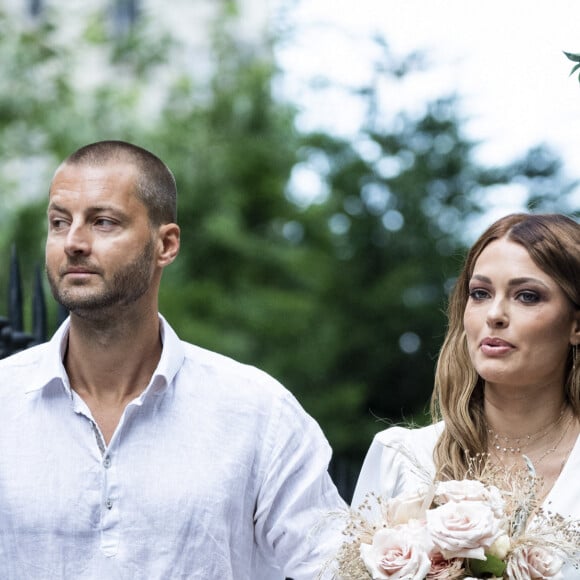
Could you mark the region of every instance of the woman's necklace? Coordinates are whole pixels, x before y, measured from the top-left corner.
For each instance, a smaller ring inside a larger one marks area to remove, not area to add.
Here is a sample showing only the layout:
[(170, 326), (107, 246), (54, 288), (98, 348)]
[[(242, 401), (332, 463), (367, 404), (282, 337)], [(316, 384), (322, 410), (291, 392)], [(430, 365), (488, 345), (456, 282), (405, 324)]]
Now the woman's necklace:
[(561, 422), (565, 413), (566, 408), (564, 405), (557, 420), (541, 428), (536, 432), (515, 437), (511, 437), (497, 432), (490, 426), (487, 427), (488, 434), (490, 437), (490, 442), (496, 452), (505, 453), (519, 454), (529, 447), (533, 442), (538, 441), (549, 435), (552, 431), (556, 429)]
[[(571, 443), (563, 451), (559, 463), (553, 466), (551, 471), (549, 470), (544, 472), (540, 479), (540, 484), (537, 490), (537, 500), (539, 505), (543, 502), (558, 479), (569, 457), (576, 442), (576, 435)], [(577, 427), (577, 421), (574, 414), (570, 414), (568, 422), (562, 434), (557, 440), (553, 446), (545, 450), (537, 459), (532, 461), (535, 469), (542, 462), (544, 458), (551, 454), (556, 452), (561, 444), (565, 439), (570, 430), (570, 428), (573, 424)]]
[[(578, 420), (573, 412), (565, 407), (557, 420), (550, 426), (529, 435), (524, 435), (510, 440), (525, 440), (525, 445), (496, 445), (494, 438), (490, 443), (490, 449), (492, 460), (495, 464), (504, 468), (520, 470), (529, 475), (530, 463), (531, 463), (538, 477), (538, 487), (535, 492), (538, 505), (542, 503), (552, 488), (562, 471), (578, 437)], [(545, 466), (538, 468), (549, 456), (555, 459)], [(540, 443), (532, 450), (527, 450), (533, 440)], [(573, 425), (573, 437), (569, 434)], [(556, 433), (554, 431), (560, 424), (560, 428)], [(520, 451), (518, 455), (517, 451), (518, 447)]]
[(533, 463), (535, 467), (543, 461), (545, 457), (555, 452), (558, 448), (564, 439), (568, 432), (572, 424), (574, 419), (574, 415), (570, 414), (566, 425), (564, 429), (562, 429), (562, 433), (555, 442), (554, 445), (545, 450)]

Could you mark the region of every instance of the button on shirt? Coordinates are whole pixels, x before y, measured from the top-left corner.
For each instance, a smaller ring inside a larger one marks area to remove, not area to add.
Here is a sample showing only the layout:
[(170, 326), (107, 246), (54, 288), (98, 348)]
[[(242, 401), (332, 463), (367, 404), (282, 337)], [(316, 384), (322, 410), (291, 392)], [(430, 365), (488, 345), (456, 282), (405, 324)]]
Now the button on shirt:
[(127, 406), (108, 447), (83, 400), (71, 389), (62, 361), (68, 338), (68, 321), (63, 324), (51, 341), (0, 361), (0, 579), (119, 579), (282, 580), (286, 575), (298, 580), (314, 580), (320, 567), (342, 541), (339, 532), (325, 523), (325, 515), (344, 506), (326, 471), (331, 451), (316, 422), (306, 414), (291, 394), (272, 378), (257, 369), (181, 341), (161, 317), (162, 357), (147, 389)]

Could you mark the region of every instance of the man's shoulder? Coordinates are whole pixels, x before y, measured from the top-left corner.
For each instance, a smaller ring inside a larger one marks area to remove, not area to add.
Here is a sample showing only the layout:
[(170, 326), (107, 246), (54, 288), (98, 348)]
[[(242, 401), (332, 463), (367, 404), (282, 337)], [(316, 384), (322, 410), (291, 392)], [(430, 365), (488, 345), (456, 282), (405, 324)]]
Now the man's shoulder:
[(41, 369), (46, 361), (47, 343), (43, 343), (26, 349), (0, 360), (0, 397), (12, 397), (28, 389), (39, 381), (41, 373)]
[(42, 359), (46, 351), (48, 343), (42, 343), (18, 352), (0, 360), (0, 373), (3, 374), (9, 369), (16, 370), (21, 368), (28, 369), (33, 365), (38, 364)]
[(164, 348), (168, 348), (170, 352), (179, 353), (172, 363), (170, 356), (167, 360), (169, 365), (176, 364), (182, 369), (186, 367), (187, 375), (200, 377), (205, 376), (210, 377), (215, 381), (223, 380), (228, 382), (235, 381), (239, 383), (258, 384), (265, 388), (277, 390), (285, 390), (277, 380), (266, 372), (249, 363), (239, 361), (228, 355), (219, 353), (203, 346), (189, 342), (180, 337), (166, 320), (161, 316), (164, 334)]
[(265, 389), (273, 392), (282, 393), (288, 392), (276, 378), (252, 364), (242, 362), (231, 357), (182, 340), (185, 357), (185, 363), (195, 368), (196, 372), (205, 374), (218, 381), (222, 380), (229, 383), (233, 382), (240, 387)]
[(252, 416), (256, 420), (270, 420), (277, 417), (280, 421), (292, 424), (301, 424), (312, 420), (295, 396), (273, 376), (253, 365), (244, 363), (227, 356), (184, 341), (183, 346), (184, 358), (177, 381), (188, 387), (183, 391), (192, 395), (198, 405), (200, 400), (208, 408), (215, 406), (220, 408), (222, 417), (236, 415), (240, 409), (244, 409), (246, 417)]

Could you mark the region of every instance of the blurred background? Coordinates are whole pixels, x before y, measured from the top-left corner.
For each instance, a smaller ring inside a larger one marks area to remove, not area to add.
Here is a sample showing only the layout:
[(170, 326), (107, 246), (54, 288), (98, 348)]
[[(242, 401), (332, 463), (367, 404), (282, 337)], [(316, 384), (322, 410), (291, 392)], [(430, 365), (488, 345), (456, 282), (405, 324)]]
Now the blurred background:
[[(159, 308), (184, 339), (260, 367), (277, 377), (319, 422), (335, 450), (334, 472), (346, 497), (374, 433), (394, 422), (426, 423), (435, 362), (445, 330), (444, 308), (467, 245), (501, 214), (528, 209), (580, 216), (579, 159), (580, 86), (563, 51), (580, 51), (580, 4), (559, 0), (531, 9), (529, 2), (433, 2), (373, 0), (90, 0), (74, 4), (54, 0), (0, 0), (0, 259), (0, 290), (8, 285), (8, 262), (12, 246), (18, 250), (25, 290), (32, 288), (34, 268), (43, 263), (46, 196), (51, 175), (60, 161), (79, 146), (101, 139), (125, 139), (155, 152), (174, 170), (180, 194), (181, 256), (165, 273)], [(57, 309), (47, 294), (49, 336), (57, 326)], [(26, 306), (25, 319), (30, 323), (32, 306)]]

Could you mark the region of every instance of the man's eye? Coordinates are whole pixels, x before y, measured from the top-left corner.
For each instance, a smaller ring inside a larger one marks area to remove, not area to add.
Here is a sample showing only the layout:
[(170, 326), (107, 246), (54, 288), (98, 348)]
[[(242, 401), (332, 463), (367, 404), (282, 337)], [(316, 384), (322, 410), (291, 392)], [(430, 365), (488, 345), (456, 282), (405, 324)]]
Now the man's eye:
[(95, 221), (95, 225), (105, 227), (111, 227), (115, 225), (115, 223), (112, 219), (106, 218), (97, 218)]
[(64, 219), (60, 218), (52, 218), (50, 221), (50, 225), (52, 229), (54, 229), (58, 230), (63, 228), (66, 227), (67, 223)]

